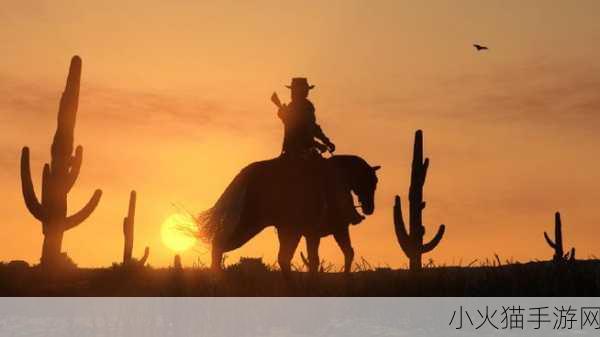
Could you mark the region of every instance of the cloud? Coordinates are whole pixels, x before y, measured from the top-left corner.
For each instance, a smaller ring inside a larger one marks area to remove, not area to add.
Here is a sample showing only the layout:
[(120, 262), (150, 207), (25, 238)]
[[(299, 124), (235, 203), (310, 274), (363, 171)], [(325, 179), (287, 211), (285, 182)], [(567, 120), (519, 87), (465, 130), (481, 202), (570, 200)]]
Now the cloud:
[(521, 123), (526, 126), (532, 124), (539, 125), (558, 124), (574, 128), (590, 128), (600, 122), (600, 94), (600, 67), (583, 62), (562, 63), (557, 61), (541, 61), (524, 64), (507, 64), (466, 69), (460, 73), (444, 73), (435, 78), (422, 77), (418, 82), (408, 83), (400, 82), (398, 88), (392, 91), (383, 89), (373, 97), (371, 102), (359, 102), (363, 106), (368, 107), (370, 117), (401, 122), (410, 119), (437, 121), (453, 121), (470, 124)]
[(102, 119), (107, 123), (118, 123), (129, 124), (133, 123), (139, 126), (153, 127), (158, 126), (187, 126), (194, 127), (219, 123), (219, 116), (223, 116), (226, 112), (224, 107), (216, 102), (204, 101), (193, 98), (183, 98), (150, 92), (139, 92), (97, 87), (82, 89), (80, 101), (80, 108), (90, 110), (92, 115)]
[[(140, 128), (152, 130), (158, 134), (168, 132), (179, 132), (183, 130), (210, 127), (240, 132), (244, 130), (246, 122), (252, 124), (252, 119), (246, 111), (218, 101), (194, 97), (111, 88), (92, 84), (82, 84), (78, 117), (78, 121), (111, 128)], [(0, 75), (0, 109), (4, 128), (19, 129), (29, 129), (33, 127), (45, 127), (47, 123), (54, 122), (63, 85), (58, 86), (45, 83), (34, 83)]]
[(522, 66), (505, 66), (495, 69), (491, 73), (472, 76), (466, 76), (449, 81), (443, 86), (451, 97), (456, 97), (454, 108), (469, 114), (481, 121), (501, 122), (519, 122), (540, 124), (559, 123), (577, 127), (584, 127), (590, 123), (599, 123), (600, 116), (594, 113), (600, 109), (600, 100), (597, 93), (600, 92), (600, 69), (586, 64), (574, 64), (545, 63)]
[[(183, 139), (193, 141), (211, 136), (217, 133), (243, 133), (253, 126), (250, 116), (236, 108), (219, 102), (197, 98), (104, 87), (92, 84), (82, 83), (78, 116), (76, 142), (93, 147), (96, 140), (108, 150), (125, 143), (132, 148), (153, 144), (157, 145), (166, 140)], [(40, 156), (47, 160), (49, 145), (55, 130), (57, 109), (64, 84), (26, 81), (0, 74), (0, 169), (13, 175), (18, 168), (19, 152), (23, 144), (38, 150), (32, 152), (33, 157)]]

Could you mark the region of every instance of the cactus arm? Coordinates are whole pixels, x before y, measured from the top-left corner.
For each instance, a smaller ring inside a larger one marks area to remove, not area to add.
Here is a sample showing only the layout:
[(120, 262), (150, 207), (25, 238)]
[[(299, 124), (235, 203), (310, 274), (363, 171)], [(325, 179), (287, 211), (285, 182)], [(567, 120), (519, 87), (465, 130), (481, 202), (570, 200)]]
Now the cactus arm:
[(401, 208), (401, 200), (398, 194), (395, 198), (395, 202), (393, 210), (395, 230), (396, 235), (399, 243), (404, 251), (408, 253), (413, 250), (410, 243), (410, 237), (406, 229)]
[(144, 253), (143, 257), (139, 260), (139, 264), (140, 266), (144, 266), (149, 256), (150, 251), (149, 247), (145, 247)]
[(437, 233), (436, 234), (429, 243), (423, 245), (422, 249), (422, 253), (426, 253), (431, 251), (432, 250), (438, 245), (444, 234), (445, 230), (445, 226), (443, 223), (438, 229)]
[(67, 192), (71, 190), (77, 179), (81, 168), (83, 150), (82, 146), (77, 146), (75, 154), (72, 158), (71, 165), (70, 169), (67, 175), (66, 188)]
[(556, 246), (554, 242), (550, 239), (546, 232), (544, 232), (544, 236), (547, 242), (550, 246), (551, 247), (554, 249), (556, 248)]
[(565, 254), (564, 253), (563, 259), (566, 261), (574, 261), (575, 259), (575, 248), (573, 247), (570, 251)]
[(98, 204), (102, 195), (102, 190), (96, 190), (91, 198), (85, 206), (78, 212), (70, 216), (65, 219), (64, 228), (65, 231), (77, 226), (88, 218), (90, 214), (94, 211)]
[[(38, 220), (43, 222), (45, 221), (45, 217), (43, 205), (39, 201), (36, 195), (33, 185), (30, 168), (30, 164), (29, 147), (23, 147), (21, 155), (21, 175), (22, 191), (26, 206), (30, 213)], [(44, 176), (47, 175), (45, 167), (44, 169)]]
[[(569, 258), (569, 261), (575, 261), (575, 250), (574, 246), (571, 250), (570, 254), (568, 258)], [(569, 254), (568, 252), (567, 255)]]

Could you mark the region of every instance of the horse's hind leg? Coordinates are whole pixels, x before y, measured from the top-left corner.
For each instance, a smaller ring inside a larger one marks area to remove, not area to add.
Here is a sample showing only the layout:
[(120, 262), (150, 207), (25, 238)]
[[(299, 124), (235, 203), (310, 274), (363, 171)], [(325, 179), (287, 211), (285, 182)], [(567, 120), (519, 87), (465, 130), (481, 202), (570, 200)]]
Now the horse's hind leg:
[(345, 260), (344, 269), (344, 273), (350, 273), (354, 256), (354, 251), (352, 247), (349, 233), (349, 229), (350, 228), (346, 227), (342, 230), (338, 231), (333, 234), (336, 241), (338, 245), (341, 249), (344, 255)]
[(214, 236), (211, 242), (211, 269), (214, 271), (221, 271), (223, 268), (223, 257), (224, 253), (232, 249), (227, 249), (228, 244), (228, 240), (226, 240), (221, 231)]
[(309, 272), (312, 274), (317, 274), (320, 262), (319, 253), (320, 237), (317, 235), (307, 235), (306, 238), (307, 249), (309, 266)]
[(281, 228), (277, 232), (280, 244), (278, 256), (278, 262), (282, 272), (285, 278), (289, 278), (291, 274), (291, 261), (299, 242), (301, 236), (300, 234), (285, 228)]
[(218, 243), (213, 241), (213, 243), (211, 249), (211, 269), (214, 271), (221, 271), (222, 269), (222, 262), (224, 251), (221, 244)]
[(224, 253), (239, 248), (265, 228), (259, 222), (253, 221), (245, 221), (247, 222), (240, 223), (235, 231), (226, 236), (220, 232), (212, 239), (212, 249), (211, 253), (212, 255), (211, 268), (217, 271), (222, 269), (223, 260), (222, 262)]

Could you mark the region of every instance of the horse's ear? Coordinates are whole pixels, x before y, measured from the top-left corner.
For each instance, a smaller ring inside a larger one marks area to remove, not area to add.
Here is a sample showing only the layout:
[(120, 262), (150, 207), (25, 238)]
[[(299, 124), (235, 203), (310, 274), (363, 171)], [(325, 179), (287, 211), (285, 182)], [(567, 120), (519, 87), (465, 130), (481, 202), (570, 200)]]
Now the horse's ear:
[(376, 171), (380, 169), (382, 167), (379, 165), (374, 166), (372, 167), (373, 171)]

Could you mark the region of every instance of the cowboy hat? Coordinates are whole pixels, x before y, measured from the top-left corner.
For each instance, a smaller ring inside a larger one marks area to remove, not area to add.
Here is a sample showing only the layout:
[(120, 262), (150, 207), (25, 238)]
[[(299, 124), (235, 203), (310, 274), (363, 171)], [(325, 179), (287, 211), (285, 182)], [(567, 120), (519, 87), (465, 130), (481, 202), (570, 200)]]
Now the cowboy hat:
[(314, 88), (316, 86), (312, 85), (309, 85), (307, 79), (308, 78), (298, 77), (294, 77), (296, 78), (292, 78), (291, 85), (286, 85), (287, 88), (308, 88), (309, 90)]

